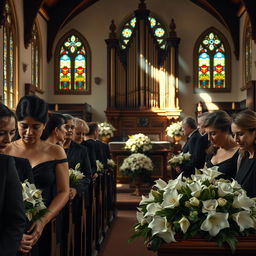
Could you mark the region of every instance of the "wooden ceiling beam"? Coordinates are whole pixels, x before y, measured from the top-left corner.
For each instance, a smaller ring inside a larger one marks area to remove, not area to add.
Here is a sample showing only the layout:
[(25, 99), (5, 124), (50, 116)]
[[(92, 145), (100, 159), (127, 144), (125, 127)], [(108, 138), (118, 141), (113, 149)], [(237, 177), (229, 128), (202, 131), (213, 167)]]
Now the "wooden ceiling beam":
[(31, 41), (32, 37), (32, 31), (34, 22), (37, 15), (40, 9), (44, 2), (44, 0), (24, 0), (23, 3), (24, 22), (24, 44), (26, 49), (29, 45)]
[(251, 24), (252, 34), (252, 38), (255, 42), (256, 40), (256, 1), (254, 0), (242, 0), (243, 3), (245, 7)]

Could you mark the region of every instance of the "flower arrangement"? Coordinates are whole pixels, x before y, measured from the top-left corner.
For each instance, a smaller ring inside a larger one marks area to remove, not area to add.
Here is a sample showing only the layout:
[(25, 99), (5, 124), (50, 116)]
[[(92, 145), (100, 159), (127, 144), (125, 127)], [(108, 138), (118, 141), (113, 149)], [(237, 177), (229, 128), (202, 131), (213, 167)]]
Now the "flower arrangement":
[(152, 147), (151, 141), (149, 137), (141, 133), (140, 133), (138, 134), (137, 134), (129, 136), (129, 138), (126, 142), (125, 145), (125, 149), (126, 149), (132, 152), (144, 152), (149, 151)]
[(185, 163), (189, 161), (191, 156), (192, 155), (188, 152), (189, 153), (185, 153), (181, 152), (180, 154), (176, 155), (175, 155), (171, 158), (169, 159), (168, 164), (173, 167), (176, 168), (174, 167), (180, 166)]
[(135, 234), (131, 237), (131, 240), (138, 237), (143, 236), (148, 244), (149, 242), (153, 250), (157, 250), (162, 243), (176, 242), (175, 235), (179, 233), (179, 238), (184, 240), (197, 235), (216, 242), (220, 246), (227, 242), (233, 252), (236, 247), (236, 236), (254, 233), (256, 228), (256, 205), (254, 200), (247, 197), (246, 193), (235, 180), (231, 181), (222, 179), (216, 179), (221, 173), (215, 168), (209, 168), (207, 169), (202, 169), (201, 172), (197, 170), (195, 175), (190, 178), (182, 178), (181, 174), (177, 179), (166, 182), (160, 179), (155, 182), (154, 189), (151, 190), (148, 197), (142, 196), (142, 198), (137, 216), (138, 223), (134, 226), (135, 230)]
[(70, 168), (69, 171), (69, 175), (70, 187), (77, 188), (80, 184), (82, 180), (85, 176), (80, 170), (80, 163), (78, 163), (77, 165), (76, 163), (75, 169)]
[(181, 122), (177, 122), (173, 123), (166, 128), (166, 132), (169, 137), (180, 136), (184, 135), (183, 134), (182, 129), (182, 122), (180, 121)]
[(128, 177), (134, 178), (140, 176), (148, 176), (153, 170), (153, 165), (151, 159), (145, 155), (140, 153), (133, 153), (135, 154), (131, 154), (129, 157), (125, 158), (120, 168), (121, 173), (125, 176), (130, 176)]
[(116, 130), (110, 123), (104, 122), (103, 123), (99, 123), (98, 125), (99, 129), (99, 135), (101, 136), (105, 136), (109, 138), (114, 136), (114, 131), (116, 131)]
[(36, 188), (35, 185), (30, 183), (26, 180), (22, 183), (22, 192), (23, 200), (25, 208), (25, 214), (28, 220), (33, 222), (43, 217), (48, 210), (47, 209), (43, 201), (42, 195), (42, 191)]
[(107, 159), (107, 165), (109, 169), (113, 170), (115, 168), (116, 164), (112, 159)]
[(96, 160), (97, 172), (103, 172), (104, 171), (104, 167), (103, 163), (98, 160)]

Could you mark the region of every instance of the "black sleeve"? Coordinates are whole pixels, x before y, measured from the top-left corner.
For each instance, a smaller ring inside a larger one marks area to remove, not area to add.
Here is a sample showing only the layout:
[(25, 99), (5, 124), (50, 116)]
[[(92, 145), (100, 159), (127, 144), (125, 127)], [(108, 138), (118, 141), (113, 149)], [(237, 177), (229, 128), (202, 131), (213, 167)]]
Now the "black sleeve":
[(9, 158), (5, 166), (7, 167), (5, 188), (3, 198), (4, 202), (3, 207), (3, 213), (2, 215), (4, 223), (0, 231), (0, 256), (12, 256), (16, 255), (21, 238), (24, 231), (25, 226), (25, 222), (24, 207), (22, 196), (21, 185), (18, 177), (13, 158)]

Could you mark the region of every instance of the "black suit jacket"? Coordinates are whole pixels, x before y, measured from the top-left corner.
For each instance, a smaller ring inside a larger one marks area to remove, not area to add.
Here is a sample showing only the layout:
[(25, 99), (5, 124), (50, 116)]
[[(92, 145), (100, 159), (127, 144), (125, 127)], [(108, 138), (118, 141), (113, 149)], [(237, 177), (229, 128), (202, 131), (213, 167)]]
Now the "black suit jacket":
[(85, 178), (83, 180), (83, 184), (77, 188), (79, 192), (83, 192), (87, 190), (87, 185), (91, 182), (91, 178), (92, 174), (90, 162), (88, 155), (87, 148), (72, 141), (69, 148), (67, 152), (67, 156), (69, 167), (70, 168), (75, 168), (76, 164), (80, 163), (80, 170), (85, 176)]
[(250, 160), (248, 160), (248, 154), (246, 153), (244, 157), (241, 160), (240, 166), (235, 178), (239, 184), (243, 187), (244, 190), (246, 190), (248, 196), (251, 197), (256, 197), (256, 155), (254, 155), (254, 158)]
[(0, 175), (0, 256), (15, 256), (23, 233), (25, 228), (25, 223), (24, 206), (22, 196), (21, 186), (15, 166), (14, 160), (12, 157), (0, 154), (0, 164), (1, 168)]
[(188, 139), (186, 143), (182, 149), (183, 154), (184, 153), (188, 153), (188, 151), (191, 155), (190, 161), (188, 163), (184, 164), (181, 166), (181, 170), (183, 173), (183, 175), (187, 177), (194, 173), (195, 169), (194, 158), (195, 151), (197, 142), (201, 136), (197, 129)]
[(195, 148), (195, 153), (193, 155), (193, 163), (196, 168), (199, 169), (203, 168), (205, 164), (206, 158), (206, 151), (209, 146), (208, 135), (206, 134), (202, 135), (204, 136), (199, 137), (199, 138), (196, 143)]
[(88, 154), (91, 166), (92, 173), (93, 175), (96, 171), (97, 173), (96, 157), (95, 141), (91, 139), (84, 141), (80, 144), (86, 147), (87, 149)]

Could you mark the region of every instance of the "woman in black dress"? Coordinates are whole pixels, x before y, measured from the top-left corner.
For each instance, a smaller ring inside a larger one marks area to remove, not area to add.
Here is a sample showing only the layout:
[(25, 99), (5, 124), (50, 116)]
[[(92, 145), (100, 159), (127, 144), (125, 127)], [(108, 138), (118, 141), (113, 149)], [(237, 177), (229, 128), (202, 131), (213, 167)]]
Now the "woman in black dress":
[(241, 153), (238, 160), (238, 170), (235, 178), (242, 187), (246, 190), (249, 197), (255, 197), (256, 195), (256, 135), (256, 113), (251, 110), (245, 110), (240, 112), (233, 117), (232, 128), (232, 132), (234, 136), (235, 140), (239, 146)]
[(218, 171), (224, 174), (218, 177), (228, 179), (234, 178), (236, 173), (237, 167), (238, 147), (232, 136), (231, 131), (231, 117), (224, 111), (219, 110), (208, 114), (204, 122), (204, 126), (208, 135), (208, 138), (211, 144), (206, 159), (206, 166), (209, 167), (217, 166), (219, 167)]
[[(1, 104), (0, 105), (0, 153), (5, 154), (6, 154), (6, 150), (15, 136), (17, 128), (17, 122), (15, 114), (7, 107), (5, 105)], [(19, 178), (20, 181), (23, 182), (27, 179), (30, 183), (34, 183), (34, 177), (33, 179), (32, 169), (28, 160), (23, 158), (17, 157), (13, 157), (16, 168)], [(24, 234), (23, 235), (19, 249), (20, 251), (27, 252), (32, 248), (33, 243), (33, 239), (30, 235)]]
[[(42, 195), (49, 211), (38, 221), (33, 222), (28, 232), (31, 232), (31, 236), (33, 236), (34, 244), (37, 240), (38, 250), (38, 255), (43, 256), (50, 255), (51, 245), (51, 232), (50, 221), (56, 216), (65, 205), (68, 200), (69, 189), (68, 165), (64, 150), (60, 146), (49, 143), (41, 139), (41, 136), (47, 120), (48, 112), (48, 106), (43, 100), (35, 96), (25, 96), (20, 99), (16, 109), (16, 113), (18, 122), (18, 131), (21, 138), (13, 142), (7, 148), (5, 152), (11, 155), (28, 159), (32, 167), (33, 174), (36, 187), (42, 190)], [(58, 225), (58, 217), (56, 220)], [(57, 226), (57, 232), (59, 229), (57, 224)]]

